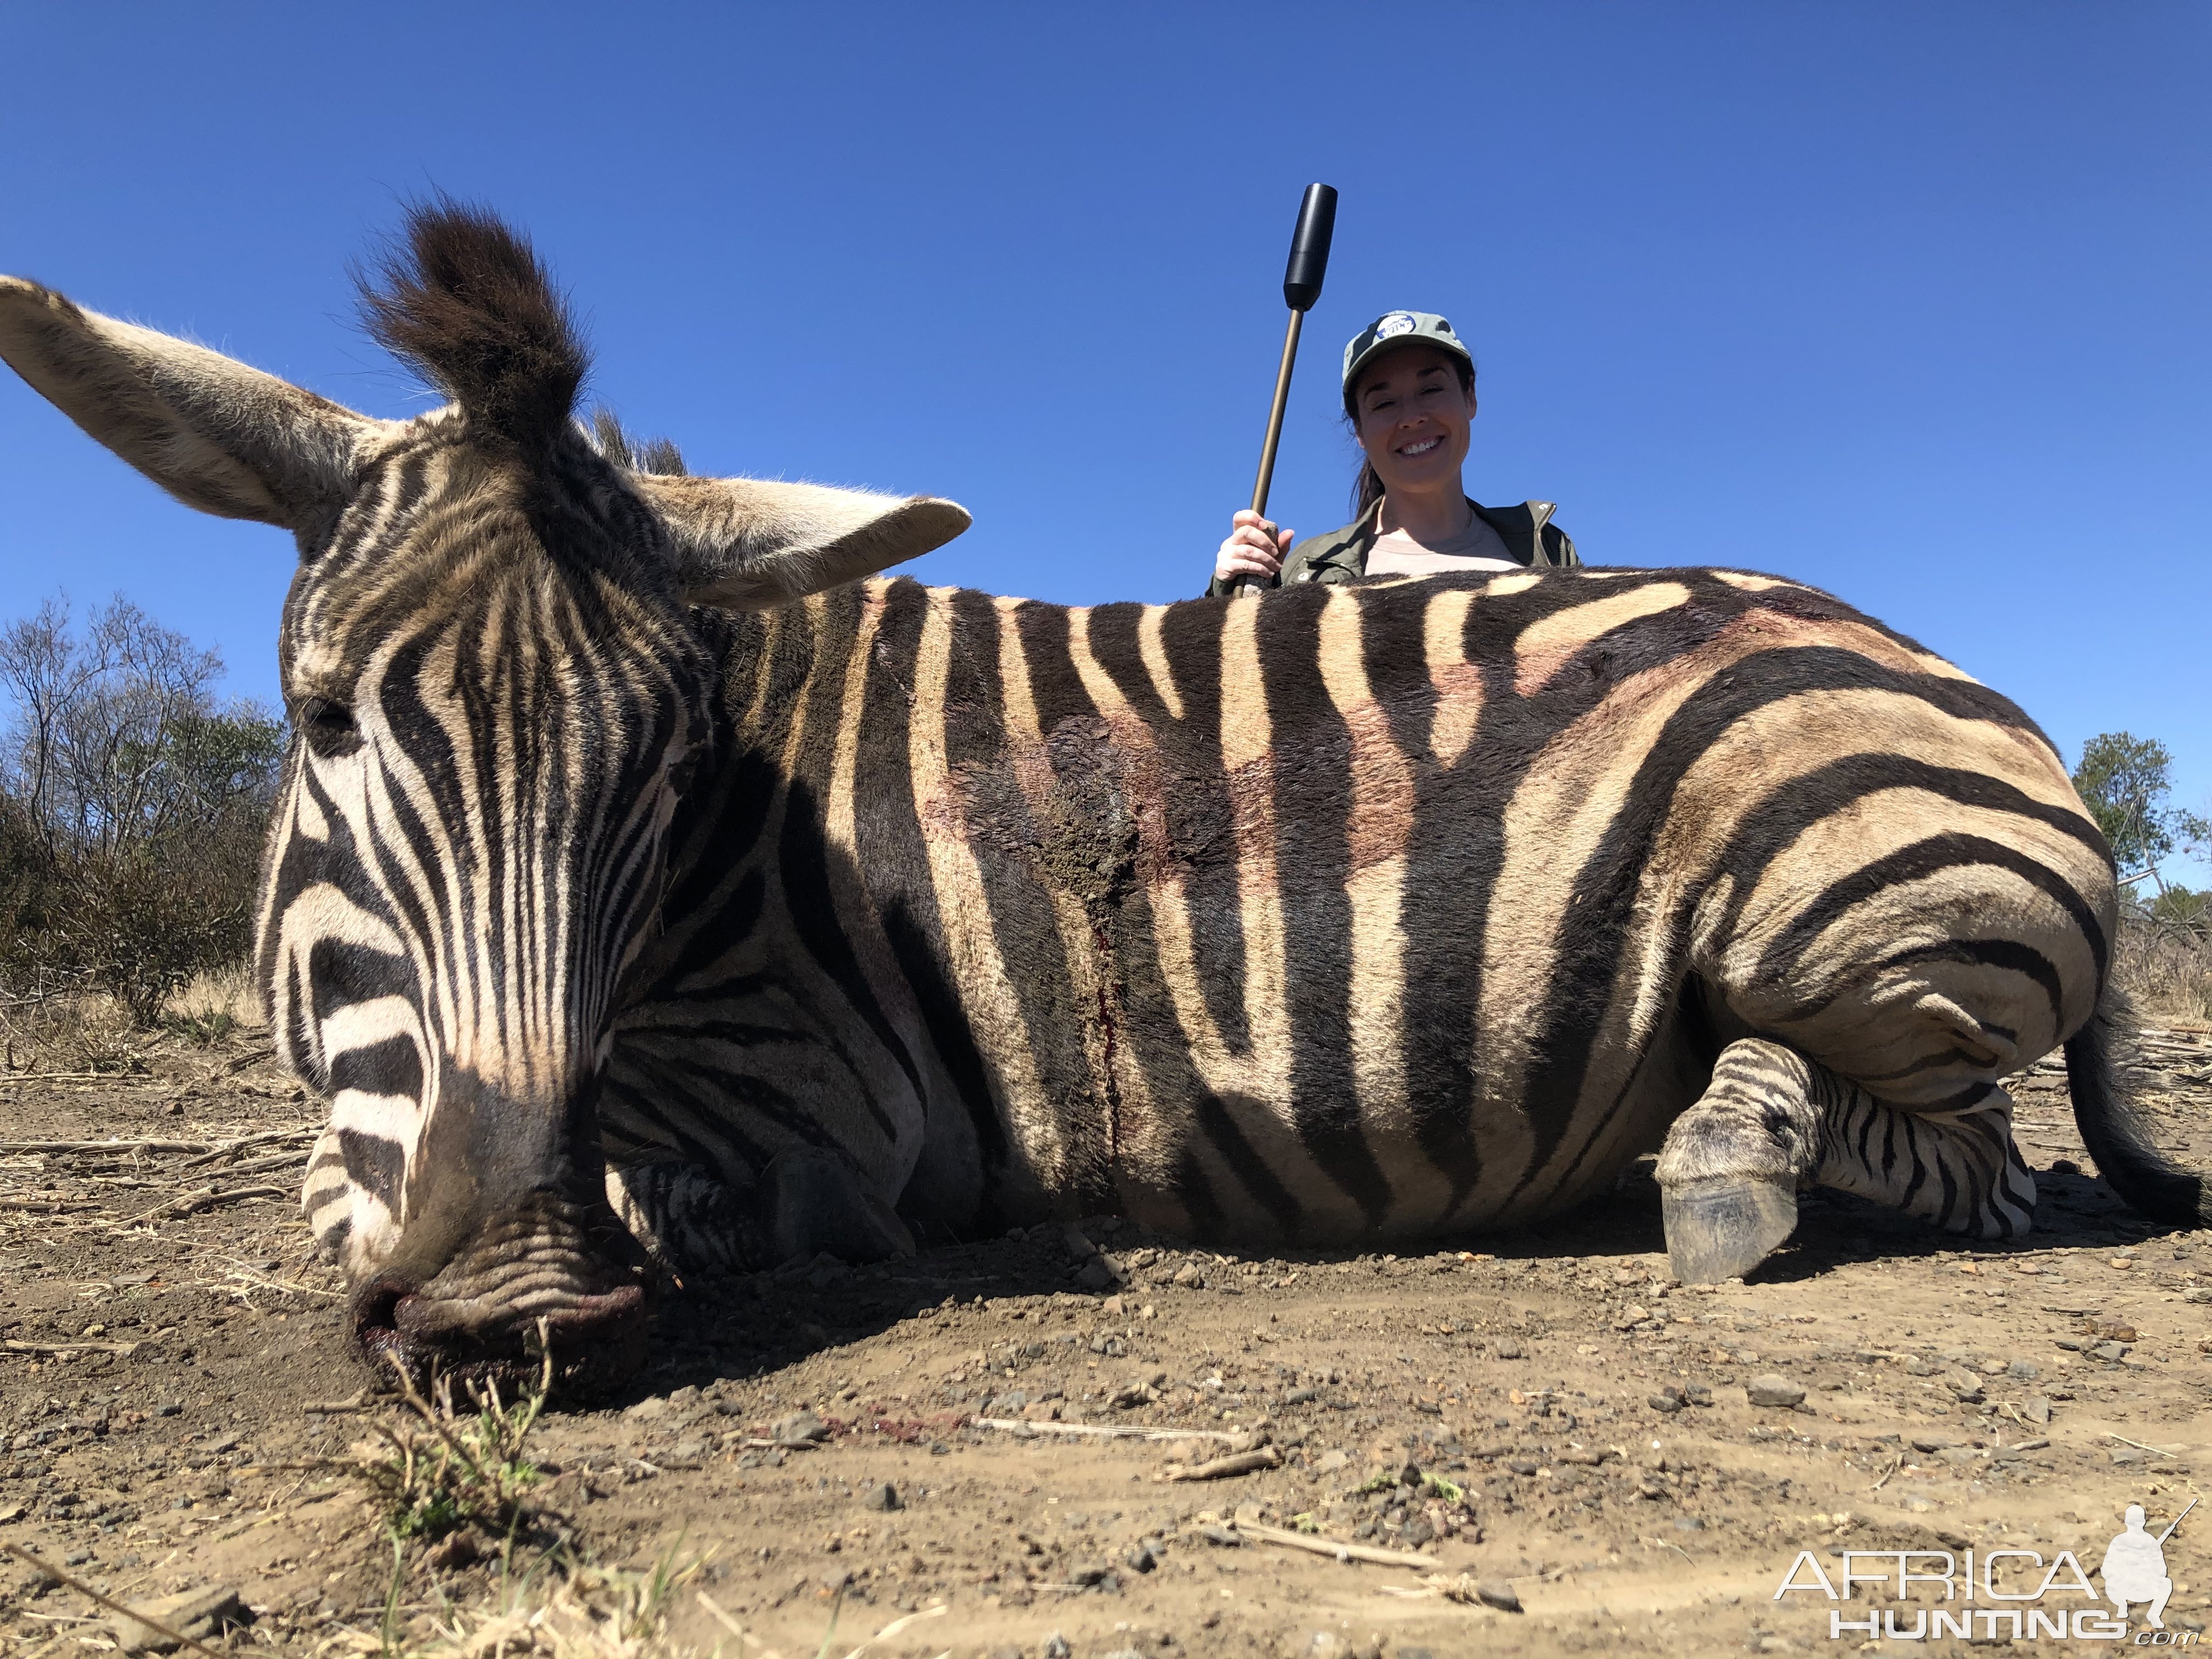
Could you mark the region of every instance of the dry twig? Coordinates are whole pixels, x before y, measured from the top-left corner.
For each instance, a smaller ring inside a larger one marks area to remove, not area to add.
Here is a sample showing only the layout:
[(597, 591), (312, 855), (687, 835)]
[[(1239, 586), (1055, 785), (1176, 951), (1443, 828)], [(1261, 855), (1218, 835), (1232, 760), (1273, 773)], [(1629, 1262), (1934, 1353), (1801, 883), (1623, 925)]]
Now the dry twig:
[(1265, 1445), (1248, 1450), (1232, 1453), (1194, 1465), (1172, 1467), (1160, 1478), (1169, 1482), (1205, 1480), (1239, 1475), (1280, 1467), (1281, 1454), (1272, 1445)]
[(1342, 1563), (1353, 1561), (1433, 1571), (1438, 1565), (1435, 1559), (1410, 1553), (1391, 1551), (1361, 1544), (1345, 1542), (1255, 1522), (1239, 1522), (1235, 1530), (1259, 1541), (1332, 1557)]
[(154, 1631), (164, 1638), (205, 1654), (211, 1659), (228, 1659), (225, 1656), (208, 1645), (156, 1621), (111, 1598), (60, 1568), (47, 1562), (33, 1553), (4, 1540), (0, 1540), (0, 1548), (27, 1563), (94, 1602)]
[(170, 1200), (115, 1224), (120, 1229), (143, 1224), (150, 1221), (181, 1218), (230, 1202), (264, 1198), (282, 1198), (289, 1195), (286, 1189), (270, 1186), (225, 1189), (210, 1188)]
[(1075, 1424), (975, 1417), (968, 1419), (970, 1426), (1025, 1435), (1056, 1435), (1065, 1437), (1141, 1439), (1150, 1441), (1212, 1440), (1238, 1446), (1249, 1439), (1248, 1435), (1214, 1431), (1155, 1429), (1137, 1425)]

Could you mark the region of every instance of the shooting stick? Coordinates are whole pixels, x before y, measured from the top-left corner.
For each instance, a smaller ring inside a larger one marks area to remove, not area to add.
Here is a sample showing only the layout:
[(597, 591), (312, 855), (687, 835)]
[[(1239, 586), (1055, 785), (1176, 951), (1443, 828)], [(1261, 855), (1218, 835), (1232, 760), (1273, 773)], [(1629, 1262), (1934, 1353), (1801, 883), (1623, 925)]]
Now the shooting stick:
[[(1251, 508), (1264, 519), (1304, 317), (1321, 295), (1331, 245), (1338, 191), (1326, 184), (1314, 183), (1304, 192), (1294, 233), (1284, 282), (1284, 294), (1290, 313)], [(1238, 592), (1255, 594), (1261, 590), (1249, 577), (1238, 583)]]

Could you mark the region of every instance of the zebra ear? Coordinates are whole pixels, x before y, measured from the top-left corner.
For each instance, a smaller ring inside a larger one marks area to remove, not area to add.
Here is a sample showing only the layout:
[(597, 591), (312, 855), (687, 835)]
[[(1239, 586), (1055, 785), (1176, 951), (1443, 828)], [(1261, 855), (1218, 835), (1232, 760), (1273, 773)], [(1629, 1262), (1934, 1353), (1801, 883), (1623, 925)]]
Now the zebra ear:
[(971, 522), (969, 514), (951, 501), (933, 497), (901, 497), (800, 483), (635, 474), (629, 481), (662, 520), (675, 549), (679, 579), (691, 603), (745, 610), (768, 609), (872, 574), (932, 550), (961, 533)]
[(93, 437), (185, 504), (212, 514), (301, 530), (338, 504), (349, 487), (354, 455), (364, 440), (380, 432), (384, 425), (201, 346), (82, 310), (60, 295), (22, 279), (0, 276), (0, 358)]

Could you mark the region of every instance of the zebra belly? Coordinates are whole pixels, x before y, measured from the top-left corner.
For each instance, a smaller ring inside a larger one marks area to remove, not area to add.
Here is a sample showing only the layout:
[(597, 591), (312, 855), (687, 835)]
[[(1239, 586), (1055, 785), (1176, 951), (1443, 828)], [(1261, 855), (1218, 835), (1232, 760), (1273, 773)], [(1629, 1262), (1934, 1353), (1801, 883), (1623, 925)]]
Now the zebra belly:
[[(1401, 1243), (1531, 1223), (1566, 1210), (1610, 1188), (1638, 1156), (1656, 1151), (1670, 1121), (1698, 1097), (1711, 1056), (1672, 1015), (1635, 1048), (1600, 1056), (1580, 1095), (1550, 1122), (1533, 1118), (1522, 1078), (1498, 1088), (1473, 1076), (1471, 1039), (1460, 1076), (1407, 1076), (1401, 1066), (1388, 1072), (1392, 1087), (1357, 1087), (1334, 1097), (1297, 1091), (1297, 1068), (1275, 1062), (1279, 1087), (1208, 1087), (1228, 1076), (1264, 1085), (1271, 1067), (1259, 1056), (1217, 1053), (1207, 1076), (1176, 1018), (1129, 1009), (1120, 1028), (1109, 1133), (1114, 1206), (1158, 1230), (1212, 1243), (1306, 1245)], [(1345, 1071), (1370, 1085), (1382, 1065), (1356, 1049), (1341, 1059)], [(1474, 1085), (1467, 1096), (1452, 1087), (1462, 1079)]]

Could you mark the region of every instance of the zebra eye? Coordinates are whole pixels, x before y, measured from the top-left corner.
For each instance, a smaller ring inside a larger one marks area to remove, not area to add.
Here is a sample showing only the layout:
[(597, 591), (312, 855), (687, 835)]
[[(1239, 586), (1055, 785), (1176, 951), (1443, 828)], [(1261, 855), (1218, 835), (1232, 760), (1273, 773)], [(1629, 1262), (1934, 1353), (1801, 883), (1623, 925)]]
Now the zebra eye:
[(309, 696), (300, 701), (295, 711), (295, 720), (312, 753), (319, 758), (332, 759), (349, 755), (360, 747), (361, 737), (351, 711), (343, 704), (323, 697)]

